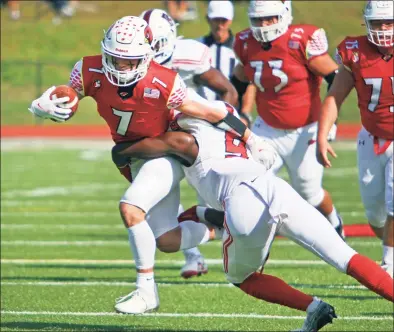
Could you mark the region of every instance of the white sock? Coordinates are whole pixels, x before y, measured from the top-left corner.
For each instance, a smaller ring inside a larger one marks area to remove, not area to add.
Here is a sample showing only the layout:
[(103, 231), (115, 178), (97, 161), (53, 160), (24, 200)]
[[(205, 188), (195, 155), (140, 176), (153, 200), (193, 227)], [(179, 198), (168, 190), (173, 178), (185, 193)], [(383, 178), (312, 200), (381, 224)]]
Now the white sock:
[(209, 241), (209, 233), (210, 233), (208, 228), (205, 224), (199, 223), (189, 220), (181, 223), (179, 225), (182, 231), (182, 235), (180, 249), (182, 250), (192, 248)]
[(136, 287), (138, 288), (142, 288), (148, 290), (154, 290), (154, 272), (142, 273), (138, 272), (137, 274)]
[(327, 216), (326, 217), (334, 228), (335, 228), (340, 225), (340, 221), (336, 210), (334, 206), (333, 205), (333, 209), (331, 213)]
[(391, 265), (393, 265), (393, 247), (388, 246), (384, 245), (383, 248), (383, 260), (384, 264)]
[(145, 220), (140, 223), (132, 227), (128, 228), (129, 238), (129, 242), (131, 250), (133, 254), (137, 270), (138, 269), (146, 269), (153, 268), (154, 264), (156, 247), (156, 243), (154, 235), (151, 229)]
[(201, 253), (197, 247), (193, 247), (195, 248), (184, 249), (183, 252), (184, 255), (186, 260), (187, 260), (192, 257), (195, 256), (201, 256)]
[(200, 222), (206, 222), (205, 216), (205, 212), (207, 209), (207, 207), (199, 206), (197, 206), (196, 211), (197, 217), (199, 218)]
[(306, 310), (308, 312), (306, 313), (311, 313), (315, 311), (317, 307), (321, 302), (321, 300), (319, 298), (315, 297), (313, 297), (313, 300), (309, 305)]

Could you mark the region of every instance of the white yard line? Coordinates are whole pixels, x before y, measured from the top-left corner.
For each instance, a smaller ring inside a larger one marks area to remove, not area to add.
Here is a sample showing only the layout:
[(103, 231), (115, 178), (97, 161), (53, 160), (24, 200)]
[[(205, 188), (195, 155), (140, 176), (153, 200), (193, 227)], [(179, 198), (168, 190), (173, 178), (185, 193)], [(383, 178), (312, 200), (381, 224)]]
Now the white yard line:
[[(129, 287), (132, 286), (136, 286), (136, 282), (112, 282), (96, 281), (92, 282), (86, 281), (79, 282), (75, 281), (70, 282), (46, 281), (36, 281), (34, 282), (30, 281), (26, 282), (22, 281), (20, 282), (16, 282), (2, 281), (0, 286), (68, 286), (125, 286)], [(161, 287), (187, 286), (190, 287), (217, 288), (227, 288), (236, 287), (232, 284), (223, 282), (224, 283), (213, 283), (177, 282), (158, 282), (157, 285)], [(342, 289), (351, 290), (356, 289), (367, 290), (367, 288), (363, 286), (359, 285), (323, 285), (322, 288), (329, 289)], [(303, 285), (297, 284), (297, 287), (306, 288), (314, 288), (320, 285)]]
[[(1, 240), (1, 247), (8, 246), (43, 246), (47, 247), (56, 246), (96, 246), (100, 247), (123, 246), (129, 246), (129, 245), (126, 239), (124, 240), (98, 240), (94, 241), (88, 240), (73, 241), (61, 240), (57, 241), (23, 240)], [(377, 241), (361, 241), (348, 241), (349, 246), (350, 245), (366, 247), (377, 247), (382, 245)], [(298, 246), (297, 244), (291, 241), (287, 240), (279, 240), (275, 242), (274, 241), (274, 245), (280, 247), (294, 246)], [(205, 246), (221, 246), (221, 241), (214, 241), (203, 245)]]
[[(281, 316), (275, 315), (249, 314), (238, 314), (232, 313), (228, 314), (220, 313), (146, 313), (137, 317), (162, 317), (177, 318), (181, 317), (194, 318), (220, 318), (233, 319), (244, 318), (248, 319), (291, 320), (304, 320), (306, 316)], [(1, 315), (20, 315), (39, 316), (96, 316), (110, 316), (127, 317), (127, 315), (123, 315), (113, 312), (78, 312), (36, 311), (12, 311), (2, 310)], [(338, 319), (343, 320), (363, 320), (386, 321), (392, 321), (394, 317), (388, 316), (339, 316)]]
[[(110, 151), (113, 145), (113, 143), (110, 138), (106, 139), (79, 139), (67, 138), (63, 139), (59, 138), (3, 138), (1, 140), (1, 146), (2, 152), (28, 150), (62, 149), (65, 150), (93, 150)], [(335, 150), (355, 151), (357, 146), (356, 140), (343, 140), (341, 141), (337, 141), (332, 144)]]
[[(0, 264), (23, 265), (28, 264), (51, 265), (122, 265), (135, 265), (134, 260), (90, 260), (68, 259), (1, 259)], [(267, 264), (270, 265), (303, 266), (330, 266), (322, 260), (292, 260), (272, 259), (268, 259)], [(155, 261), (155, 265), (159, 265), (180, 266), (184, 265), (184, 260), (177, 260), (173, 259), (169, 260), (165, 259), (160, 259)], [(209, 265), (222, 265), (222, 259), (205, 259), (205, 262)]]

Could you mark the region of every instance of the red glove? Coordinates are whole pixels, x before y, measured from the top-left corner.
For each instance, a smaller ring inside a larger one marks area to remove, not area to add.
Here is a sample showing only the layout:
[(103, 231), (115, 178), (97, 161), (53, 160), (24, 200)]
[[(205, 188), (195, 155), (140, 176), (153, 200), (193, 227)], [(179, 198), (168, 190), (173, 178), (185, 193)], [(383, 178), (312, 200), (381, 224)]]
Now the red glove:
[(197, 205), (194, 206), (188, 209), (182, 213), (178, 216), (178, 222), (180, 223), (184, 221), (191, 220), (196, 222), (200, 222), (200, 221), (197, 215), (196, 208), (197, 210)]

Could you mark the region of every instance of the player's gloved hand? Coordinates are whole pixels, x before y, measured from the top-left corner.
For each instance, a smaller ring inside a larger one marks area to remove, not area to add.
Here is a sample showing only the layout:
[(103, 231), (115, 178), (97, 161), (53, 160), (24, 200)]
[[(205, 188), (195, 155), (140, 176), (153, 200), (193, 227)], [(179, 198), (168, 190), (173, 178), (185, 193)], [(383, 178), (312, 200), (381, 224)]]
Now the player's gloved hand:
[(50, 94), (56, 89), (55, 85), (44, 92), (42, 96), (37, 99), (33, 101), (29, 109), (30, 112), (37, 116), (45, 119), (49, 119), (53, 120), (57, 122), (63, 122), (69, 119), (72, 114), (72, 110), (67, 108), (63, 108), (59, 107), (59, 105), (69, 101), (69, 97), (53, 98), (52, 100)]
[(337, 132), (337, 125), (335, 124), (333, 124), (328, 134), (327, 138), (328, 142), (335, 141)]
[(250, 150), (254, 159), (264, 165), (268, 171), (273, 165), (278, 157), (278, 155), (276, 151), (271, 144), (252, 133), (249, 137), (246, 142), (247, 146)]

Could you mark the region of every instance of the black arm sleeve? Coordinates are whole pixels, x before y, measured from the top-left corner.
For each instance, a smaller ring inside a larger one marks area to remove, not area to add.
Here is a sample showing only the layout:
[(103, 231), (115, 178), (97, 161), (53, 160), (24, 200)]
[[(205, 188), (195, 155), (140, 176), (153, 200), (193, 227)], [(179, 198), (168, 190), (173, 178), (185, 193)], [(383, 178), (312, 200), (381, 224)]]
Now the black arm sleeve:
[(242, 102), (242, 98), (246, 91), (249, 84), (248, 82), (243, 82), (241, 81), (233, 75), (232, 75), (230, 79), (230, 81), (237, 91), (238, 93), (238, 101), (239, 109), (241, 109)]
[(328, 84), (327, 92), (329, 90), (333, 82), (336, 75), (336, 71), (334, 71), (332, 72), (323, 78), (325, 79), (325, 80)]
[(223, 130), (231, 132), (235, 134), (240, 137), (243, 137), (247, 128), (247, 127), (243, 122), (230, 112), (228, 112), (226, 116), (222, 120), (218, 122), (213, 124), (215, 126)]

